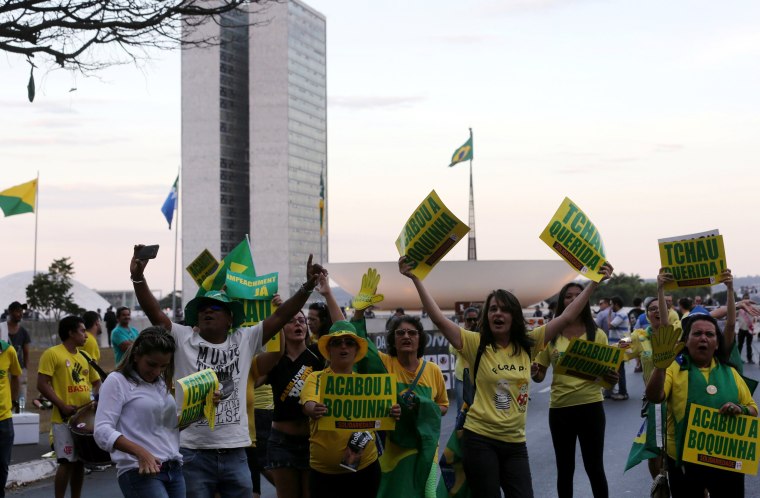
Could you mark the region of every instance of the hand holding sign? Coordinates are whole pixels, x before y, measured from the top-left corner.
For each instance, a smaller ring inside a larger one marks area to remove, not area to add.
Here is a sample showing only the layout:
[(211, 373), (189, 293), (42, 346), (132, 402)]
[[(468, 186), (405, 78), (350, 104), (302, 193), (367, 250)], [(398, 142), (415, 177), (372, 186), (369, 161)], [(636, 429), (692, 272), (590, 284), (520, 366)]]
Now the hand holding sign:
[(384, 300), (384, 296), (381, 294), (377, 294), (377, 288), (380, 280), (380, 276), (375, 268), (369, 268), (366, 273), (362, 276), (362, 280), (361, 287), (358, 294), (354, 297), (353, 304), (354, 308), (358, 310), (363, 310)]
[(684, 348), (684, 343), (679, 341), (681, 333), (681, 329), (676, 329), (671, 325), (661, 326), (653, 333), (651, 340), (652, 344), (654, 365), (658, 368), (664, 369), (671, 365), (677, 355)]

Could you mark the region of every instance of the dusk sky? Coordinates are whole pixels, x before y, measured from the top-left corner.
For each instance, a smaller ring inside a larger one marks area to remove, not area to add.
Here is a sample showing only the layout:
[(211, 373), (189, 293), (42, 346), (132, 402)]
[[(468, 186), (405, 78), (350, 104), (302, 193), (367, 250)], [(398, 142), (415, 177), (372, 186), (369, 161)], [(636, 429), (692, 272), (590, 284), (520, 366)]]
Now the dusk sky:
[[(558, 258), (537, 238), (565, 196), (569, 196), (594, 220), (615, 270), (653, 278), (660, 267), (656, 239), (718, 228), (724, 236), (728, 266), (739, 276), (760, 274), (756, 253), (760, 179), (760, 4), (756, 2), (569, 0), (417, 1), (313, 0), (307, 3), (326, 16), (328, 45), (328, 203), (331, 261), (389, 261), (397, 258), (394, 242), (407, 218), (432, 188), (461, 219), (467, 222), (468, 164), (447, 168), (451, 156), (474, 129), (476, 227), (479, 260)], [(37, 94), (34, 104), (25, 99), (29, 68), (24, 58), (4, 53), (0, 59), (0, 138), (1, 190), (40, 176), (38, 269), (44, 270), (55, 257), (72, 257), (78, 281), (100, 290), (129, 289), (128, 261), (134, 243), (159, 243), (162, 251), (146, 272), (153, 289), (171, 291), (174, 238), (159, 210), (180, 168), (180, 65), (177, 51), (154, 53), (151, 63), (114, 67), (89, 78), (66, 70), (36, 70)], [(1, 218), (3, 238), (0, 276), (33, 268), (34, 215)], [(448, 259), (466, 259), (466, 242), (452, 250)], [(262, 274), (278, 268), (256, 268)]]

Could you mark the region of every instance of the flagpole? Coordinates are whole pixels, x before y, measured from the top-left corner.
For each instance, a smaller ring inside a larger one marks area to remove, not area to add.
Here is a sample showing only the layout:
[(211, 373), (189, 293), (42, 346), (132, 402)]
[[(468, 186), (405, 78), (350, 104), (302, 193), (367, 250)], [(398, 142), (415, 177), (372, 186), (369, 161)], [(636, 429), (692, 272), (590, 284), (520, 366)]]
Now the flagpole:
[(34, 208), (35, 216), (35, 225), (34, 248), (33, 276), (36, 276), (37, 260), (37, 254), (38, 232), (38, 209), (39, 187), (39, 171), (37, 171), (37, 180), (35, 184), (35, 204)]
[[(473, 185), (473, 178), (472, 167), (474, 154), (471, 154), (469, 164), (470, 162), (469, 179), (469, 220), (470, 230), (468, 238), (468, 260), (477, 260), (475, 230), (474, 200)], [(474, 150), (473, 135), (472, 128), (470, 128), (470, 143)]]
[[(178, 181), (177, 184), (175, 206), (176, 215), (175, 230), (174, 262), (173, 284), (172, 301), (172, 317), (177, 321), (177, 308), (176, 304), (177, 298), (176, 292), (177, 286), (177, 274), (178, 244), (179, 216), (179, 199), (180, 182)], [(178, 179), (181, 172), (179, 167), (178, 172)]]

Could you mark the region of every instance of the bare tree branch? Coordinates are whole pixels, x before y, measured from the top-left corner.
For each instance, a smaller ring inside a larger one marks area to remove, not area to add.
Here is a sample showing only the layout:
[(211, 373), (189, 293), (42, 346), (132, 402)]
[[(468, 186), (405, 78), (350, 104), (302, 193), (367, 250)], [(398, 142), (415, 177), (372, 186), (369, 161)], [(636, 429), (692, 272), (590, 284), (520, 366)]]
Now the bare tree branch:
[[(250, 17), (245, 13), (264, 10), (266, 2), (278, 0), (4, 0), (0, 0), (0, 51), (39, 58), (63, 67), (70, 67), (85, 73), (139, 59), (146, 48), (172, 49), (186, 45), (197, 47), (218, 45), (221, 41), (218, 36), (199, 36), (198, 29), (210, 22), (229, 27), (250, 25)], [(95, 49), (102, 46), (118, 49), (107, 54)], [(229, 15), (237, 11), (240, 15)]]

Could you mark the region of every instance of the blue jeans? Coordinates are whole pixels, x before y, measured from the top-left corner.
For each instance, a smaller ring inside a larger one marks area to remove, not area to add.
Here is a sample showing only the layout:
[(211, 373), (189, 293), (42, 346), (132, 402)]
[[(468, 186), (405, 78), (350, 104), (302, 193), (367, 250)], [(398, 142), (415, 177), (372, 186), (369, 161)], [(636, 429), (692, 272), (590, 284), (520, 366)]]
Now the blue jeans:
[(9, 466), (11, 459), (11, 453), (14, 440), (14, 430), (11, 416), (7, 419), (0, 421), (0, 498), (5, 498), (5, 486), (7, 481)]
[(162, 463), (160, 474), (152, 475), (139, 474), (138, 469), (133, 469), (123, 473), (118, 477), (119, 486), (125, 498), (184, 498), (186, 489), (181, 464), (175, 461)]
[(251, 476), (244, 448), (216, 449), (193, 449), (180, 447), (180, 451), (183, 457), (183, 473), (185, 478), (187, 490), (187, 498), (213, 498), (217, 491), (221, 498), (237, 498), (251, 496), (253, 492)]

